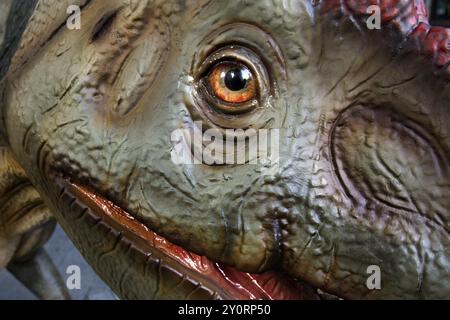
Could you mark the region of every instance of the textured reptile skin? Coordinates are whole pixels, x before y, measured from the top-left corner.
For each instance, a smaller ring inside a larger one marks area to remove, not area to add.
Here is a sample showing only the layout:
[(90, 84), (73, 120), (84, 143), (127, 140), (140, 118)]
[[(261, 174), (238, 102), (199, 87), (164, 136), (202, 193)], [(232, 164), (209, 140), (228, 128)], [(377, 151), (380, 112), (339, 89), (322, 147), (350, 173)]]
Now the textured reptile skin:
[[(10, 67), (3, 81), (2, 117), (5, 146), (85, 258), (122, 298), (149, 298), (186, 297), (191, 290), (194, 298), (227, 296), (201, 277), (161, 258), (153, 259), (116, 225), (98, 217), (93, 210), (67, 188), (67, 180), (89, 189), (126, 211), (151, 230), (183, 248), (248, 273), (277, 270), (344, 298), (448, 298), (450, 294), (450, 242), (449, 235), (450, 179), (449, 70), (450, 30), (429, 25), (423, 1), (364, 1), (338, 0), (190, 1), (38, 1), (12, 59), (1, 60)], [(177, 165), (170, 156), (177, 143), (170, 138), (175, 129), (196, 128), (198, 119), (208, 128), (267, 128), (280, 130), (280, 165), (276, 175), (264, 176), (260, 167), (245, 166)], [(214, 65), (216, 50), (229, 59), (246, 60), (261, 80), (256, 110), (235, 117), (218, 112), (214, 101), (204, 97), (205, 66)], [(69, 4), (81, 5), (83, 26), (79, 32), (64, 28)], [(372, 265), (380, 266), (383, 276), (382, 290), (371, 290), (366, 286), (367, 268)], [(381, 5), (381, 30), (369, 30), (366, 26), (368, 5)], [(182, 274), (190, 280), (177, 288)]]

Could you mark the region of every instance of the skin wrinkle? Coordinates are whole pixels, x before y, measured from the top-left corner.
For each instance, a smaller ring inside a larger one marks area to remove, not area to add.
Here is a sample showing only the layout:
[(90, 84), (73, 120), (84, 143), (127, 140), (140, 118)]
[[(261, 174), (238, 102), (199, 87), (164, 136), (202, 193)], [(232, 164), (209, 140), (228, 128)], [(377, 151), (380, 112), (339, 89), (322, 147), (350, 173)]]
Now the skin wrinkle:
[(121, 292), (125, 292), (124, 288), (124, 284), (126, 279), (126, 277), (130, 271), (129, 269), (125, 269), (123, 273), (121, 274), (119, 282), (119, 287)]
[(388, 64), (384, 65), (383, 65), (374, 72), (367, 77), (367, 78), (362, 81), (358, 83), (353, 87), (348, 90), (348, 93), (352, 93), (357, 89), (358, 89), (369, 82), (371, 80), (383, 71), (388, 65)]
[(119, 144), (115, 150), (113, 152), (111, 156), (109, 161), (107, 173), (108, 172), (110, 175), (112, 171), (112, 167), (113, 165), (114, 159), (117, 155), (122, 147), (127, 143), (128, 139), (126, 136)]
[(399, 176), (398, 176), (389, 168), (388, 164), (384, 161), (383, 160), (378, 151), (375, 151), (375, 157), (381, 165), (382, 168), (385, 169), (388, 174), (390, 174), (392, 179), (398, 182), (403, 189), (402, 191), (403, 191), (408, 195), (408, 199), (410, 203), (414, 206), (415, 211), (410, 209), (402, 208), (399, 209), (406, 210), (412, 212), (416, 212), (423, 216), (423, 215), (411, 197), (410, 193), (405, 185), (402, 181)]
[[(245, 223), (242, 209), (245, 204), (246, 199), (251, 199), (250, 195), (254, 193), (257, 185), (258, 185), (256, 180), (249, 188), (245, 190), (241, 196), (241, 202), (239, 206), (238, 213), (238, 223), (241, 227), (241, 234), (239, 248), (240, 252), (243, 253), (242, 249), (245, 243), (245, 234), (246, 232), (245, 227)], [(267, 262), (272, 259), (270, 258), (272, 254), (268, 254), (269, 251), (273, 251), (277, 252), (281, 251), (279, 244), (281, 242), (275, 241), (278, 246), (277, 246), (276, 250), (272, 250), (269, 245), (265, 245), (264, 255), (262, 261), (259, 265), (258, 270), (263, 270), (268, 267)], [(266, 219), (270, 219), (270, 212), (267, 212), (262, 220)], [(277, 229), (273, 228), (274, 239), (276, 239), (276, 230)], [(277, 220), (275, 224), (279, 225), (278, 217), (277, 219), (276, 215), (273, 219)], [(264, 177), (258, 177), (257, 180), (264, 180)], [(279, 262), (275, 261), (270, 264), (275, 265)], [(263, 189), (265, 185), (264, 184), (259, 188)]]
[(351, 64), (345, 72), (331, 88), (327, 93), (325, 97), (328, 97), (339, 85), (349, 74), (351, 70), (353, 67), (354, 61), (357, 59), (355, 58)]
[(11, 215), (11, 217), (5, 221), (5, 225), (12, 225), (16, 223), (25, 217), (28, 213), (32, 211), (43, 207), (44, 205), (42, 201), (43, 200), (38, 199), (33, 202), (31, 202), (19, 209)]
[(390, 88), (401, 86), (407, 84), (409, 82), (416, 80), (417, 76), (418, 75), (414, 75), (409, 78), (402, 80), (399, 82), (391, 84), (385, 85), (379, 85), (380, 88), (385, 89), (392, 89)]
[(331, 251), (330, 260), (329, 266), (327, 271), (325, 277), (324, 285), (327, 286), (327, 285), (330, 280), (333, 269), (336, 259), (335, 254), (336, 256), (336, 251), (335, 244), (333, 243)]
[(223, 208), (220, 209), (221, 216), (223, 223), (224, 232), (225, 236), (225, 240), (221, 256), (222, 260), (223, 259), (228, 255), (229, 255), (230, 242), (231, 236), (231, 231), (229, 230), (227, 218), (223, 210)]
[(418, 275), (418, 282), (417, 289), (418, 295), (422, 297), (422, 285), (425, 279), (426, 271), (426, 265), (425, 260), (427, 259), (426, 256), (424, 256), (422, 251), (419, 247), (418, 253), (418, 257), (421, 262), (420, 265)]
[(78, 76), (74, 77), (72, 81), (66, 89), (59, 98), (59, 100), (53, 105), (51, 107), (44, 111), (42, 115), (45, 115), (51, 112), (57, 108), (60, 103), (64, 100), (74, 86), (79, 80)]
[(134, 179), (134, 183), (136, 183), (136, 178), (138, 169), (137, 164), (137, 159), (134, 163), (132, 168), (126, 178), (126, 181), (124, 185), (124, 189), (122, 193), (122, 198), (128, 199), (128, 195), (130, 191), (131, 190), (132, 190), (134, 185), (132, 184)]
[(40, 170), (41, 174), (41, 179), (45, 181), (46, 177), (44, 176), (43, 175), (43, 171), (42, 169), (43, 167), (41, 163), (41, 157), (42, 151), (49, 142), (48, 140), (44, 140), (39, 147), (37, 152), (36, 161), (37, 166)]
[(177, 191), (187, 198), (193, 202), (198, 202), (199, 200), (197, 199), (187, 191), (183, 190), (179, 187), (171, 182), (167, 176), (163, 173), (159, 172), (156, 174), (163, 178), (168, 185), (173, 189)]
[(148, 197), (145, 196), (144, 192), (144, 188), (141, 182), (140, 184), (140, 188), (142, 199), (144, 199), (147, 205), (148, 205), (152, 212), (156, 213), (158, 212), (153, 206), (150, 202), (148, 198)]
[(158, 293), (160, 289), (161, 285), (161, 259), (157, 259), (157, 263), (156, 270), (157, 268), (156, 276), (157, 274), (156, 283), (157, 285), (155, 291), (153, 295), (154, 300), (155, 299), (158, 297)]
[(35, 124), (33, 123), (31, 124), (30, 124), (26, 130), (24, 135), (23, 138), (22, 147), (25, 152), (26, 152), (30, 149), (28, 147), (29, 136), (32, 132), (33, 128)]

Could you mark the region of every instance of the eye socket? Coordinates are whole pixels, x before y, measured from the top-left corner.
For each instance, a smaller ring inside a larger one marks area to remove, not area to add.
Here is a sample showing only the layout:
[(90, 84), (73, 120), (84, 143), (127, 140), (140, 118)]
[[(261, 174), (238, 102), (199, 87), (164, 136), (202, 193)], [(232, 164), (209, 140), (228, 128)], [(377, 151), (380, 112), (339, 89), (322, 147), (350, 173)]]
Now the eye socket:
[(258, 110), (266, 105), (271, 89), (269, 76), (263, 63), (258, 55), (251, 50), (241, 46), (228, 46), (214, 52), (200, 65), (198, 74), (196, 90), (196, 94), (198, 104), (208, 116), (216, 120), (216, 122), (231, 124), (232, 119), (244, 118), (253, 115)]
[[(248, 67), (241, 63), (223, 62), (213, 67), (208, 77), (208, 82), (213, 94), (219, 99), (226, 103), (237, 104), (248, 102), (256, 98), (257, 90), (257, 81)], [(238, 104), (236, 107), (239, 108)]]

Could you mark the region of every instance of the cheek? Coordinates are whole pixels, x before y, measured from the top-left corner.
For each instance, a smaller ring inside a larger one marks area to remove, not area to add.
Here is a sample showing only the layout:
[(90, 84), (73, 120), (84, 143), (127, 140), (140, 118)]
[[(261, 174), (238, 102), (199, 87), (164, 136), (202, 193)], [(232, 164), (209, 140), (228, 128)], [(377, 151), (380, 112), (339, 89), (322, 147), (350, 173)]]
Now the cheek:
[(381, 107), (355, 106), (343, 113), (336, 124), (332, 138), (332, 151), (334, 163), (338, 177), (348, 196), (359, 205), (369, 204), (369, 207), (382, 207), (389, 211), (408, 214), (412, 220), (418, 221), (422, 217), (429, 219), (439, 224), (439, 215), (444, 213), (449, 204), (444, 194), (449, 194), (450, 190), (448, 184), (450, 178), (448, 158), (438, 140), (433, 137), (427, 128), (390, 109)]

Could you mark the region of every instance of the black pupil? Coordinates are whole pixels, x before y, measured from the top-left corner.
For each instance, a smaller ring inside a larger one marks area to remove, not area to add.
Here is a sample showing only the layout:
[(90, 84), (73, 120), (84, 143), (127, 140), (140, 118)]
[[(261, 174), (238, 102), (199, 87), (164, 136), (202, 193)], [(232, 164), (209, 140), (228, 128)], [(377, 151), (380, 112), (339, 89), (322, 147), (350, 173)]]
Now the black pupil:
[(234, 68), (232, 69), (226, 73), (225, 78), (225, 84), (228, 89), (232, 91), (239, 91), (245, 88), (250, 78), (250, 74), (248, 70), (247, 69), (239, 68)]

